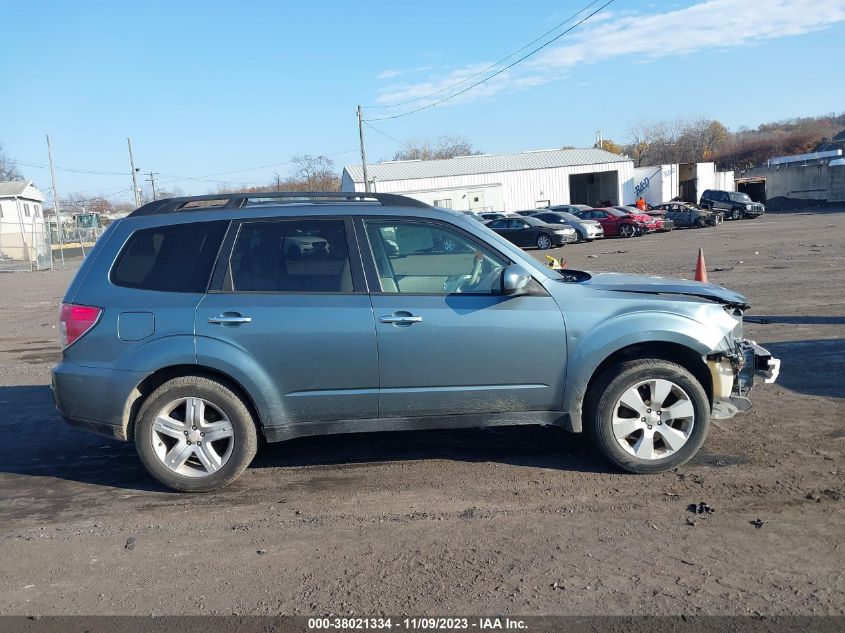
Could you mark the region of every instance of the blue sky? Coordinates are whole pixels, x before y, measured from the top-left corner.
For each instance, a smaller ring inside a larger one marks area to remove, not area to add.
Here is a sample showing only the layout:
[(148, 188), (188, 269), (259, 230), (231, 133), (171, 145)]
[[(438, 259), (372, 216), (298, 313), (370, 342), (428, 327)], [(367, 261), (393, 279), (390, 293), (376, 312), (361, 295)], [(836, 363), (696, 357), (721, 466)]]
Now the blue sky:
[[(45, 133), (52, 136), (60, 192), (104, 193), (116, 200), (130, 200), (126, 136), (132, 136), (137, 167), (160, 172), (162, 187), (203, 194), (220, 184), (261, 184), (288, 173), (290, 155), (306, 153), (331, 155), (338, 167), (358, 161), (355, 105), (380, 105), (422, 97), (465, 78), (524, 45), (572, 15), (590, 1), (369, 2), (75, 2), (5, 3), (3, 36), (0, 40), (0, 141), (23, 173), (46, 191), (50, 186), (46, 152)], [(845, 77), (841, 65), (841, 42), (845, 40), (845, 0), (716, 0), (673, 2), (616, 1), (591, 20), (515, 68), (444, 105), (397, 119), (373, 122), (378, 129), (400, 140), (451, 133), (461, 133), (486, 153), (593, 144), (596, 128), (606, 137), (621, 141), (634, 120), (702, 116), (720, 119), (732, 129), (776, 119), (845, 111)], [(372, 161), (391, 157), (399, 144), (367, 128), (368, 157)], [(423, 99), (403, 108), (365, 110), (368, 119), (397, 113), (431, 102)], [(116, 172), (112, 174), (83, 174), (63, 169)]]

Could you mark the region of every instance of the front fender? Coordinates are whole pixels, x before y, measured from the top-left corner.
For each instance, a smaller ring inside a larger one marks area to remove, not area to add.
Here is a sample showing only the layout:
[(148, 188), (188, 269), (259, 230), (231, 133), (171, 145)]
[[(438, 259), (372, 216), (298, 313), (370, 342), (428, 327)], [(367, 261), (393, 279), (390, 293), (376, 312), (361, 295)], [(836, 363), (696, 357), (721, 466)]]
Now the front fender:
[(582, 431), (582, 419), (583, 403), (589, 383), (601, 363), (618, 351), (636, 344), (651, 343), (668, 343), (683, 346), (702, 356), (716, 349), (726, 332), (690, 317), (673, 313), (654, 311), (644, 311), (620, 315), (601, 322), (598, 326), (579, 335), (576, 341), (570, 340), (570, 355), (568, 360), (567, 383), (564, 396), (563, 410), (569, 413), (571, 430), (577, 432)]

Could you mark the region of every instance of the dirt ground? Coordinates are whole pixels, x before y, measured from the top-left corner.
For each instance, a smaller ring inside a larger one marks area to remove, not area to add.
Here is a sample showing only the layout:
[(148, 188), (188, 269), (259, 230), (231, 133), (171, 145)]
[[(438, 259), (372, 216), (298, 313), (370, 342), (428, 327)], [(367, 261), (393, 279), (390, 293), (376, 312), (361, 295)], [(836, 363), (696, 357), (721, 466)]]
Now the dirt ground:
[[(581, 437), (543, 428), (394, 433), (313, 438), (262, 447), (252, 467), (228, 490), (201, 496), (167, 492), (146, 475), (130, 446), (66, 426), (55, 412), (48, 387), (50, 366), (58, 359), (56, 308), (73, 271), (0, 276), (0, 614), (582, 614), (842, 614), (845, 610), (845, 477), (845, 378), (845, 213), (782, 213), (707, 229), (567, 246), (555, 252), (571, 267), (692, 277), (697, 247), (704, 247), (711, 280), (746, 293), (753, 305), (745, 332), (784, 360), (780, 383), (755, 389), (753, 410), (733, 420), (717, 422), (697, 459), (675, 472), (650, 476), (625, 475), (608, 468)], [(704, 501), (716, 510), (691, 526), (687, 506)]]

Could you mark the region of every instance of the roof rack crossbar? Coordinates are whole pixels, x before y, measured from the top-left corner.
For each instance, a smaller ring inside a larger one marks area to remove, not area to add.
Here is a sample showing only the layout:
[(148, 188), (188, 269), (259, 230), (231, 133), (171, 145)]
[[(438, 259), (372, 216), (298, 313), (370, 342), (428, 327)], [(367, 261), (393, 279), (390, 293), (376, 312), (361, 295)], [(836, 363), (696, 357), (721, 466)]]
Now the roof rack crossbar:
[[(279, 199), (279, 203), (293, 203), (305, 201), (370, 202), (374, 201), (386, 206), (429, 208), (428, 204), (415, 199), (395, 194), (355, 192), (281, 192), (234, 193), (212, 194), (171, 198), (153, 201), (138, 208), (129, 215), (133, 217), (163, 214), (181, 211), (194, 211), (242, 208), (248, 205), (251, 199)], [(203, 201), (226, 201), (224, 205), (210, 207), (186, 207), (190, 203)]]

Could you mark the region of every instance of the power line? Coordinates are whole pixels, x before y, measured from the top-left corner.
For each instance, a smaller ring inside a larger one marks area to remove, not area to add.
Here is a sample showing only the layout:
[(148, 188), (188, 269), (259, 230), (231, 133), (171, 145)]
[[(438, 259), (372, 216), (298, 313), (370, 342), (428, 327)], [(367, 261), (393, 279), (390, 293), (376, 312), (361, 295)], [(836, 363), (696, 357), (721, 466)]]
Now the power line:
[[(223, 180), (205, 180), (217, 176), (241, 173), (285, 166), (295, 163), (291, 160), (284, 162), (243, 169), (219, 172), (204, 175), (195, 177), (180, 176), (176, 176), (169, 174), (163, 174), (169, 177), (176, 178), (171, 180), (161, 180), (162, 184), (188, 180), (193, 180), (207, 182), (214, 184), (227, 182)], [(359, 151), (358, 148), (325, 155), (330, 158), (331, 157), (343, 155)]]
[(387, 105), (380, 105), (362, 106), (367, 109), (384, 109), (397, 107), (424, 100), (448, 91), (486, 73), (536, 43), (542, 40), (549, 35), (557, 30), (600, 1), (601, 0), (595, 0), (575, 13), (562, 22), (525, 45), (501, 59), (479, 71), (469, 76), (446, 87), (426, 95)]
[(381, 130), (377, 128), (370, 123), (364, 120), (364, 124), (371, 129), (383, 136), (397, 143), (406, 148), (410, 147), (405, 143), (401, 141)]
[[(54, 169), (57, 171), (61, 171), (84, 174), (102, 175), (125, 176), (125, 173), (103, 171), (87, 170), (72, 168), (67, 168), (55, 166)], [(20, 161), (12, 161), (17, 165), (21, 165), (34, 168), (49, 170), (50, 166), (46, 165), (31, 163)]]
[(400, 118), (434, 107), (463, 94), (505, 72), (548, 46), (573, 30), (588, 20), (616, 0), (609, 0), (597, 9), (580, 20), (556, 36), (530, 52), (492, 74), (479, 81), (472, 84), (466, 88), (448, 96), (426, 105), (400, 114), (375, 118), (366, 120), (366, 122), (389, 120)]

